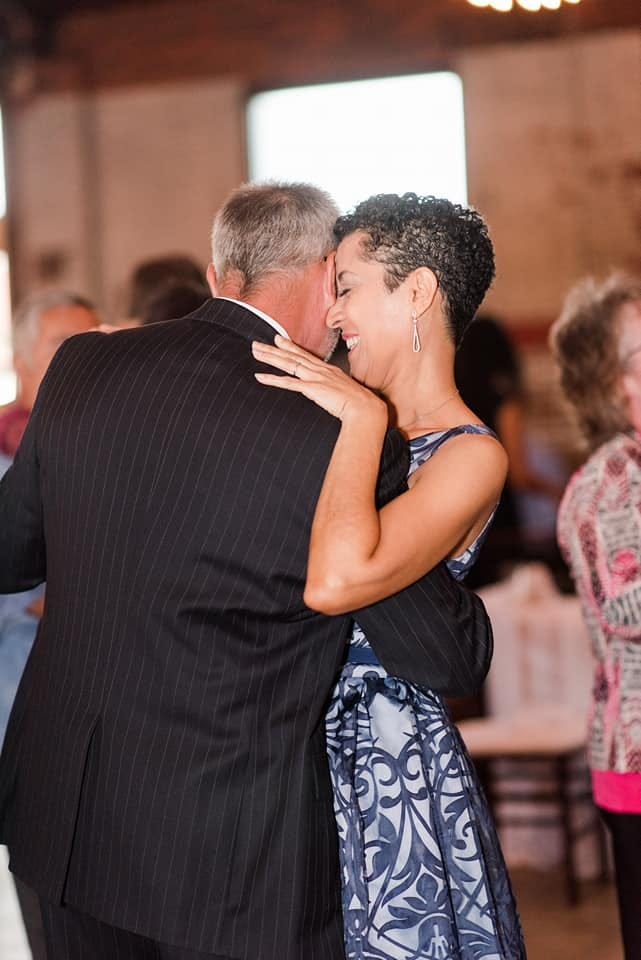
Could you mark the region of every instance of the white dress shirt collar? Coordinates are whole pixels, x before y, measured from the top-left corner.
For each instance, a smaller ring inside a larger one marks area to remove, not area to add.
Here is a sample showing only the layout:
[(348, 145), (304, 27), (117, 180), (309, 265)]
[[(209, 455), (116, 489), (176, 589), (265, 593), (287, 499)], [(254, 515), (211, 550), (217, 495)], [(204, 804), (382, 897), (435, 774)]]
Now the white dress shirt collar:
[(285, 328), (270, 316), (249, 303), (228, 297), (217, 297), (216, 299), (226, 300), (239, 305), (252, 312), (264, 321), (277, 332), (287, 339), (291, 339)]

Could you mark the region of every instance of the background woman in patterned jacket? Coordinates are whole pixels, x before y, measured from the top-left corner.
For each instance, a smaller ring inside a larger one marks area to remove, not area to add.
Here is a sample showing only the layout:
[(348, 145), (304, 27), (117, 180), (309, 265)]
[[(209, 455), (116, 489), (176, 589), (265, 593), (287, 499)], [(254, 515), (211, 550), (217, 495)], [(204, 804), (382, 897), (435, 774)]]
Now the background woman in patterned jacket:
[(586, 279), (570, 292), (561, 315), (551, 331), (551, 343), (560, 367), (562, 387), (574, 407), (583, 434), (592, 455), (571, 479), (561, 504), (558, 521), (559, 542), (574, 579), (592, 641), (595, 669), (590, 724), (589, 756), (594, 797), (613, 839), (615, 868), (626, 960), (641, 958), (641, 281), (615, 275), (601, 284)]

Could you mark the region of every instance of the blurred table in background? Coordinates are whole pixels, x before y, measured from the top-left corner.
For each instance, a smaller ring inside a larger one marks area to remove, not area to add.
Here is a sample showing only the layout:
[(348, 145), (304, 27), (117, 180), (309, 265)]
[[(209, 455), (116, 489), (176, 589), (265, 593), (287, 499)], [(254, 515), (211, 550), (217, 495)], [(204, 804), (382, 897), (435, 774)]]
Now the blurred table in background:
[[(542, 564), (529, 564), (516, 568), (507, 580), (479, 591), (492, 622), (495, 644), (492, 665), (486, 681), (485, 705), (488, 716), (507, 720), (532, 707), (548, 707), (551, 713), (563, 707), (585, 722), (586, 733), (593, 669), (590, 640), (582, 617), (578, 597), (560, 594), (549, 571)], [(501, 830), (501, 841), (507, 865), (546, 868), (560, 861), (561, 855), (561, 834), (555, 827), (506, 827)], [(598, 867), (594, 844), (588, 838), (577, 847), (578, 872), (584, 876), (595, 874)]]
[(573, 708), (587, 715), (590, 698), (593, 670), (590, 640), (582, 617), (578, 597), (559, 594), (546, 568), (539, 564), (531, 564), (516, 568), (510, 578), (502, 583), (478, 591), (485, 604), (493, 626), (495, 647), (492, 664), (486, 683), (486, 711), (493, 716), (508, 716), (516, 710), (533, 704), (562, 705)]

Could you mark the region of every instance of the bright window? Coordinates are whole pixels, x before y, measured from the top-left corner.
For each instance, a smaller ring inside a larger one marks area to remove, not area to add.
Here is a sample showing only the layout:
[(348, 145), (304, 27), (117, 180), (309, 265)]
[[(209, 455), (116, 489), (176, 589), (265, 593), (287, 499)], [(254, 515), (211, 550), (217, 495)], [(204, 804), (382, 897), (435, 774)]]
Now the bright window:
[(310, 181), (330, 191), (343, 211), (374, 193), (414, 191), (419, 194), (432, 194), (463, 203), (467, 202), (462, 82), (458, 76), (450, 71), (410, 76), (301, 87), (261, 93), (249, 100), (247, 122), (250, 178), (254, 180), (274, 179)]
[(7, 232), (5, 219), (6, 213), (6, 205), (2, 133), (2, 125), (0, 119), (0, 405), (11, 401), (15, 396), (15, 377), (12, 371), (11, 364), (10, 321), (11, 314), (8, 253), (4, 247)]

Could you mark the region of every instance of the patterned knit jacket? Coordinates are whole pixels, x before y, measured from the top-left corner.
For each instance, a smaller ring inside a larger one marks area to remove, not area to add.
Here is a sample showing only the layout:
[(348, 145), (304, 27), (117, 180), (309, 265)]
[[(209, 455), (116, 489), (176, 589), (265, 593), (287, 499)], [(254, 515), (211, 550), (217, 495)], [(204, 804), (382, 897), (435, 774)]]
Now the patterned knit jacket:
[(573, 576), (591, 639), (595, 661), (595, 672), (590, 718), (589, 761), (593, 771), (608, 771), (618, 774), (640, 774), (640, 778), (626, 778), (629, 786), (641, 782), (641, 434), (618, 434), (595, 451), (571, 479), (561, 504), (558, 519), (559, 544)]

